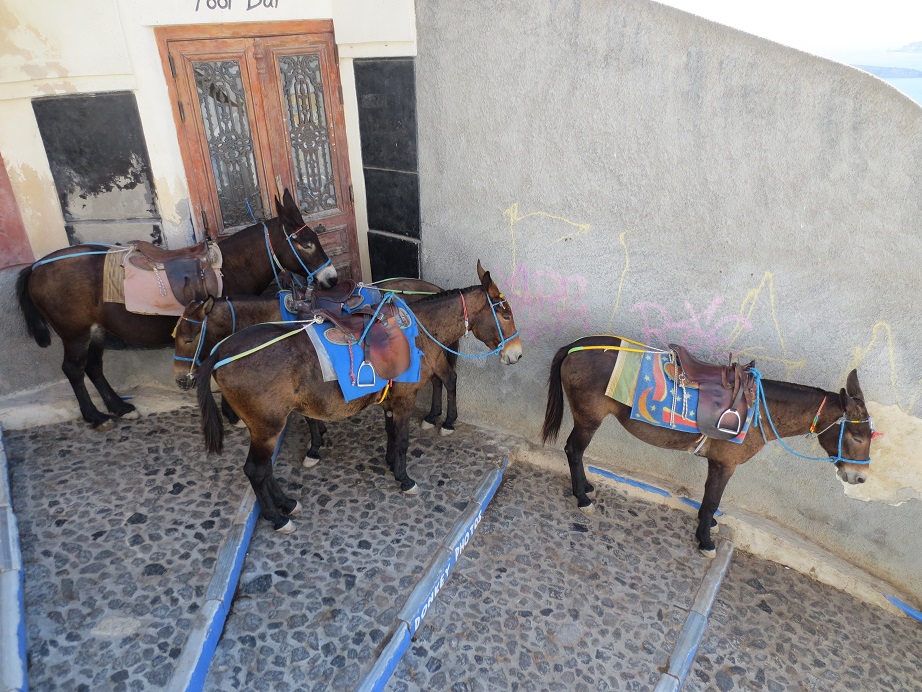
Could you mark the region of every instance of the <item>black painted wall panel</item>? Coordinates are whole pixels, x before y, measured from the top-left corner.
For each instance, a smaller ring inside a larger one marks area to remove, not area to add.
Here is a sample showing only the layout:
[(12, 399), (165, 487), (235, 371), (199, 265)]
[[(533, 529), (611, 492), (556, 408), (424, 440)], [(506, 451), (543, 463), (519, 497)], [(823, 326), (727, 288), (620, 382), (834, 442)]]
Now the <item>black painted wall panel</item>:
[(371, 169), (364, 169), (367, 199), (367, 209), (370, 229), (386, 231), (416, 239), (420, 238), (419, 181), (416, 173)]
[(359, 108), (359, 117), (362, 140), (363, 166), (368, 167), (417, 172), (417, 137), (415, 83), (415, 72), (413, 58), (380, 60), (357, 60), (354, 65)]
[(374, 280), (396, 276), (419, 277), (421, 226), (419, 192), (415, 82), (415, 64), (412, 58), (357, 60), (354, 64), (359, 111), (360, 130), (369, 227), (369, 252)]
[(72, 95), (37, 99), (31, 102), (58, 194), (71, 242), (116, 242), (146, 237), (156, 242), (160, 239), (160, 222), (148, 153), (134, 94), (130, 92)]
[(419, 244), (411, 240), (407, 240), (397, 237), (370, 231), (368, 235), (368, 241), (372, 273), (372, 280), (376, 281), (387, 278), (399, 277), (420, 278), (420, 267)]

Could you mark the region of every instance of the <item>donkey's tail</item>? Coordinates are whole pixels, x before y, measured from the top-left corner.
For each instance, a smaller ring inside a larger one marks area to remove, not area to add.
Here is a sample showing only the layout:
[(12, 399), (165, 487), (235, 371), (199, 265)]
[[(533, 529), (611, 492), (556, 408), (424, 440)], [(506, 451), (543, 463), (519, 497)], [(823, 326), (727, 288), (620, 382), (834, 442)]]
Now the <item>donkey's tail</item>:
[(557, 439), (563, 416), (563, 392), (561, 380), (561, 365), (572, 345), (568, 345), (559, 349), (553, 358), (548, 379), (548, 394), (546, 412), (542, 430), (542, 443), (552, 442)]
[(28, 289), (29, 282), (32, 272), (32, 266), (30, 265), (21, 270), (17, 279), (16, 288), (19, 305), (25, 319), (28, 332), (40, 347), (48, 347), (51, 342), (51, 334), (48, 323), (44, 317), (38, 310), (31, 298)]
[(211, 391), (212, 372), (217, 361), (217, 354), (213, 353), (202, 363), (197, 375), (197, 398), (201, 420), (201, 426), (207, 452), (221, 452), (223, 448), (223, 423), (219, 408)]

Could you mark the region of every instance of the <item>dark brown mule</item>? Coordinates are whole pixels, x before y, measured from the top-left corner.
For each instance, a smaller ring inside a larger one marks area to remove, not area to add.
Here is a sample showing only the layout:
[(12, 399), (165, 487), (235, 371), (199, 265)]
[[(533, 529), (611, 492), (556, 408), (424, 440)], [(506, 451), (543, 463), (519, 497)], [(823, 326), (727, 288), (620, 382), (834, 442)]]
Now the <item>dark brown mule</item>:
[[(344, 419), (380, 401), (380, 391), (346, 402), (337, 382), (325, 382), (312, 343), (297, 325), (262, 324), (243, 330), (225, 340), (203, 363), (198, 375), (197, 394), (206, 448), (211, 453), (223, 449), (223, 427), (220, 414), (211, 391), (210, 380), (213, 375), (222, 394), (249, 428), (251, 446), (243, 469), (260, 503), (262, 516), (273, 522), (275, 529), (288, 533), (293, 530), (287, 517), (298, 511), (298, 502), (285, 496), (273, 474), (272, 457), (290, 413), (295, 412), (320, 421)], [(479, 285), (442, 292), (417, 302), (412, 306), (421, 330), (416, 342), (423, 354), (419, 383), (394, 383), (383, 402), (387, 439), (386, 460), (403, 492), (419, 491), (406, 469), (410, 419), (414, 411), (417, 392), (429, 381), (440, 345), (456, 342), (465, 334), (465, 321), (475, 336), (498, 354), (505, 365), (517, 362), (522, 354), (511, 308), (478, 261)], [(267, 346), (235, 360), (229, 360), (263, 345)]]
[[(696, 453), (708, 459), (708, 471), (696, 534), (700, 549), (705, 555), (713, 556), (715, 548), (710, 532), (716, 527), (714, 516), (727, 483), (737, 466), (749, 460), (764, 446), (766, 440), (803, 435), (815, 429), (820, 444), (835, 464), (840, 479), (851, 484), (863, 483), (867, 479), (872, 431), (857, 373), (854, 369), (848, 376), (846, 388), (837, 393), (787, 382), (761, 380), (764, 396), (761, 412), (762, 430), (751, 429), (742, 444), (708, 438)], [(630, 418), (631, 408), (606, 396), (605, 391), (620, 351), (614, 350), (622, 343), (617, 337), (595, 336), (581, 339), (559, 349), (550, 368), (548, 399), (542, 434), (544, 443), (556, 440), (561, 425), (564, 393), (570, 405), (574, 426), (565, 446), (572, 482), (572, 491), (581, 509), (591, 511), (594, 505), (587, 495), (595, 489), (586, 479), (583, 454), (603, 420), (613, 414), (627, 431), (642, 441), (660, 448), (695, 452), (701, 435), (662, 428)], [(613, 350), (583, 350), (570, 353), (572, 348), (610, 346)], [(775, 427), (765, 421), (765, 403)], [(820, 417), (813, 428), (814, 416)]]
[[(186, 307), (175, 328), (174, 378), (180, 388), (186, 390), (195, 385), (198, 368), (217, 343), (235, 332), (256, 324), (283, 320), (279, 297), (216, 298), (210, 297), (205, 300), (193, 300)], [(434, 356), (439, 361), (433, 364), (432, 391), (430, 413), (425, 417), (423, 427), (432, 428), (442, 414), (442, 392), (443, 382), (438, 373), (446, 374), (444, 384), (447, 394), (447, 414), (441, 434), (450, 434), (457, 418), (456, 393), (456, 356), (448, 351), (441, 351)], [(389, 279), (373, 284), (383, 290), (394, 292), (410, 303), (442, 291), (439, 286), (417, 279)], [(312, 443), (304, 460), (304, 467), (312, 467), (319, 458), (319, 452), (325, 427), (310, 420)], [(240, 419), (222, 399), (222, 411), (233, 425)], [(457, 351), (458, 343), (448, 345)]]
[[(129, 313), (122, 304), (102, 301), (105, 254), (87, 254), (41, 264), (49, 258), (104, 251), (106, 246), (82, 245), (58, 250), (20, 272), (17, 282), (19, 303), (30, 334), (41, 347), (47, 347), (51, 340), (50, 329), (59, 335), (64, 345), (63, 369), (76, 395), (83, 418), (101, 431), (113, 427), (112, 417), (99, 411), (93, 403), (86, 388), (85, 375), (89, 377), (112, 415), (124, 418), (136, 417), (135, 407), (121, 399), (103, 376), (103, 356), (106, 334), (131, 346), (149, 347), (168, 346), (172, 341), (171, 334), (176, 317)], [(292, 196), (286, 190), (283, 204), (275, 199), (279, 216), (266, 222), (271, 247), (282, 265), (293, 272), (304, 273), (302, 263), (312, 272), (319, 269), (314, 278), (322, 287), (336, 284), (336, 274), (314, 231), (305, 226)], [(223, 258), (224, 289), (225, 295), (259, 295), (270, 285), (275, 275), (262, 223), (244, 229), (218, 242)]]

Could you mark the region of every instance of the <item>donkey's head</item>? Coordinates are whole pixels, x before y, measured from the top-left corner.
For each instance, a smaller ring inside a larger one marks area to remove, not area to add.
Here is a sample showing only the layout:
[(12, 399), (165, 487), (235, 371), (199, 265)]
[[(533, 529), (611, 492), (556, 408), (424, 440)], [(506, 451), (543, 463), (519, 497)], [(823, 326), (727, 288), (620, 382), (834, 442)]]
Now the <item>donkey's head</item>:
[(278, 256), (286, 269), (307, 276), (309, 281), (315, 281), (323, 288), (329, 288), (337, 283), (337, 272), (322, 247), (317, 233), (304, 222), (299, 208), (290, 192), (286, 189), (281, 200), (275, 198), (276, 212), (286, 240), (282, 248), (277, 248)]
[(873, 435), (872, 423), (865, 404), (864, 395), (859, 384), (857, 370), (852, 370), (847, 377), (846, 387), (840, 390), (840, 402), (842, 409), (842, 415), (837, 424), (833, 424), (819, 436), (819, 442), (826, 452), (833, 458), (837, 471), (837, 475), (841, 480), (850, 484), (864, 483), (868, 477), (870, 462), (870, 448)]
[(179, 387), (185, 391), (195, 386), (197, 371), (203, 358), (207, 357), (208, 353), (201, 352), (204, 347), (205, 334), (208, 316), (214, 306), (214, 298), (209, 296), (206, 300), (202, 301), (193, 300), (187, 304), (174, 329), (175, 352), (174, 357), (173, 371), (174, 379)]
[(522, 357), (522, 347), (509, 302), (493, 281), (488, 270), (484, 270), (478, 259), (477, 268), (479, 278), (487, 299), (485, 308), (472, 315), (470, 328), (474, 335), (491, 349), (498, 349), (502, 364), (514, 364)]

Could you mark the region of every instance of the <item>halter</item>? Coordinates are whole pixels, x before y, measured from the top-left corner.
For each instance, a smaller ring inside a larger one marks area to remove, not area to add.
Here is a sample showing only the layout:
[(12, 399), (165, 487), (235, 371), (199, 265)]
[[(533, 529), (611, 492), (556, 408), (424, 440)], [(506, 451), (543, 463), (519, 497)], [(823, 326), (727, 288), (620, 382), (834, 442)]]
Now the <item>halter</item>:
[[(304, 271), (307, 278), (307, 285), (312, 286), (314, 282), (314, 276), (333, 262), (329, 258), (315, 270), (311, 271), (306, 265), (294, 247), (291, 239), (303, 230), (309, 224), (305, 224), (291, 234), (285, 234), (285, 238), (292, 252)], [(271, 260), (271, 264), (277, 285), (281, 287), (279, 282), (277, 269), (285, 269), (274, 252), (271, 244), (269, 230), (266, 224), (263, 222), (264, 234), (267, 250)], [(294, 277), (297, 284), (301, 286), (300, 280)]]
[[(519, 332), (517, 329), (514, 334), (508, 338), (504, 337), (496, 311), (496, 306), (505, 306), (507, 301), (501, 292), (498, 301), (494, 303), (490, 297), (488, 291), (485, 291), (488, 303), (490, 307), (497, 329), (500, 340), (496, 348), (484, 354), (467, 354), (461, 353), (450, 348), (436, 339), (426, 328), (421, 321), (417, 320), (418, 325), (428, 337), (445, 351), (464, 358), (477, 359), (485, 358), (501, 352), (507, 343), (518, 337)], [(469, 325), (466, 304), (463, 293), (464, 292), (460, 292), (464, 314), (465, 337), (469, 330)]]
[(834, 464), (840, 462), (859, 465), (867, 465), (871, 464), (871, 458), (864, 460), (849, 459), (842, 456), (842, 445), (846, 424), (852, 424), (870, 423), (873, 432), (873, 422), (870, 416), (865, 419), (856, 420), (847, 418), (844, 411), (840, 417), (818, 433), (813, 433), (818, 422), (820, 412), (825, 404), (826, 398), (822, 402), (806, 437), (817, 437), (837, 424), (840, 426), (836, 456), (818, 457), (805, 456), (796, 452), (787, 445), (777, 431), (771, 416), (761, 379), (761, 373), (754, 368), (750, 371), (755, 375), (757, 383), (757, 393), (755, 405), (754, 420), (759, 427), (765, 441), (767, 442), (764, 428), (759, 419), (760, 412), (759, 408), (760, 404), (764, 406), (765, 415), (769, 422), (772, 431), (783, 448), (791, 454), (802, 459), (820, 461), (827, 461)]
[[(193, 367), (203, 365), (200, 356), (205, 340), (207, 328), (208, 316), (206, 315), (203, 321), (196, 320), (183, 316), (180, 317), (173, 332), (174, 338), (180, 323), (184, 320), (194, 324), (201, 324), (202, 326), (199, 336), (198, 344), (194, 356), (191, 358), (179, 356), (174, 354), (173, 358), (178, 361), (191, 363), (189, 371), (189, 375), (193, 375)], [(232, 321), (232, 334), (236, 333), (236, 317), (234, 308), (231, 299), (227, 297), (226, 301), (231, 313)]]

